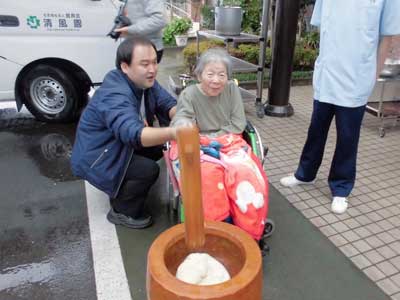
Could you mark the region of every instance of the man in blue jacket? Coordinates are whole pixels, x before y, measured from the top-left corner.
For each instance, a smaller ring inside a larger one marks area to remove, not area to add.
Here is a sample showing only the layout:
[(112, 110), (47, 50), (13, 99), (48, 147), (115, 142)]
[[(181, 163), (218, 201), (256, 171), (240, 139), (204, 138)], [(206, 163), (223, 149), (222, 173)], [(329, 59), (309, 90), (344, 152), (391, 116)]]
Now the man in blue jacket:
[[(155, 46), (147, 39), (137, 37), (124, 40), (117, 50), (116, 69), (109, 72), (101, 85), (83, 112), (77, 129), (76, 138), (71, 159), (71, 165), (74, 174), (86, 180), (96, 187), (109, 195), (111, 202), (111, 209), (107, 216), (109, 222), (137, 229), (147, 227), (152, 224), (152, 217), (144, 213), (144, 206), (147, 193), (159, 176), (159, 168), (156, 161), (162, 157), (162, 146), (166, 141), (176, 139), (176, 128), (166, 127), (175, 114), (176, 110), (176, 100), (163, 88), (156, 82), (157, 68), (157, 58)], [(161, 127), (153, 127), (156, 118)]]

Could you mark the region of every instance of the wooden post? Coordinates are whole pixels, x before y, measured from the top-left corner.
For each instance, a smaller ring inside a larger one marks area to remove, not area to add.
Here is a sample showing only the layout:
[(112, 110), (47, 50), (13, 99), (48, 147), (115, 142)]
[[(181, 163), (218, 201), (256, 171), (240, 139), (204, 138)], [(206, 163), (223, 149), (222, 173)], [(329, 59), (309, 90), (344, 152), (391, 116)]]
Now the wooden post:
[(200, 151), (199, 134), (197, 127), (183, 127), (178, 129), (177, 138), (181, 170), (181, 189), (183, 200), (185, 219), (185, 242), (189, 252), (195, 252), (202, 248), (205, 242), (204, 221), (201, 191)]

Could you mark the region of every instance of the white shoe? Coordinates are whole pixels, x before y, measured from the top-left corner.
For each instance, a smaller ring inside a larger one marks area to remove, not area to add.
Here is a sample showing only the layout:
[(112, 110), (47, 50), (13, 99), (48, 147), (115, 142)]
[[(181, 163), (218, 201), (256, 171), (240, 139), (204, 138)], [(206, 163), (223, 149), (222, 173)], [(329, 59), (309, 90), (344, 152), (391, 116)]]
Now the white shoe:
[(300, 185), (312, 184), (316, 181), (315, 180), (308, 182), (298, 180), (294, 175), (289, 175), (291, 176), (287, 176), (280, 179), (280, 184), (285, 187), (290, 187), (288, 188), (294, 187)]
[(332, 212), (337, 213), (335, 214), (340, 214), (344, 213), (347, 209), (348, 205), (348, 201), (347, 198), (343, 197), (333, 197), (333, 202), (332, 200), (331, 208)]

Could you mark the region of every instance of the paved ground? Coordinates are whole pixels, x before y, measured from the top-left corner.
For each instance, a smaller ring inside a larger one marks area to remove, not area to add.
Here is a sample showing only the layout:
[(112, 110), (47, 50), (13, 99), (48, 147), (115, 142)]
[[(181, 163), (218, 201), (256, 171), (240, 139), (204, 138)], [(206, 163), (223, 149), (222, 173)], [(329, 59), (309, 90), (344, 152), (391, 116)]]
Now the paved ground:
[[(365, 274), (393, 299), (400, 299), (400, 199), (399, 195), (400, 171), (400, 158), (398, 151), (400, 144), (400, 126), (394, 127), (395, 121), (387, 120), (386, 136), (381, 139), (378, 134), (378, 128), (381, 122), (375, 117), (366, 113), (362, 126), (358, 159), (357, 182), (350, 198), (350, 205), (347, 213), (339, 216), (330, 213), (330, 193), (327, 182), (328, 173), (335, 146), (335, 129), (331, 130), (327, 143), (324, 159), (317, 178), (317, 182), (313, 186), (297, 187), (293, 189), (284, 188), (279, 185), (279, 178), (295, 171), (305, 139), (312, 108), (312, 87), (293, 87), (291, 91), (291, 102), (295, 111), (294, 117), (286, 118), (274, 118), (266, 117), (262, 119), (256, 118), (252, 104), (246, 105), (247, 115), (252, 122), (261, 130), (261, 134), (270, 148), (266, 168), (271, 184), (324, 235)], [(391, 100), (400, 96), (400, 84), (388, 86), (385, 93), (385, 99)], [(377, 100), (381, 87), (377, 86), (371, 100)]]
[[(41, 299), (96, 299), (96, 290), (93, 272), (93, 265), (84, 187), (83, 183), (72, 176), (69, 170), (69, 156), (74, 135), (74, 126), (49, 125), (34, 121), (31, 117), (17, 117), (12, 109), (6, 110), (0, 109), (0, 216), (0, 300)], [(11, 120), (5, 115), (12, 116)]]
[[(288, 202), (275, 188), (271, 187), (270, 194), (270, 215), (276, 222), (277, 230), (269, 241), (271, 252), (263, 261), (264, 282), (263, 287), (263, 300), (291, 300), (295, 299), (320, 300), (352, 299), (363, 300), (390, 299), (364, 275), (356, 269), (352, 263)], [(160, 181), (153, 191), (148, 208), (156, 216), (156, 225), (144, 233), (119, 227), (117, 231), (131, 294), (133, 299), (145, 299), (145, 274), (146, 262), (140, 259), (146, 256), (149, 247), (158, 234), (171, 224), (166, 206), (162, 204), (167, 199), (159, 199), (159, 188), (166, 188), (162, 182), (166, 175), (162, 172)]]
[[(164, 169), (149, 198), (149, 207), (157, 222), (149, 229), (138, 231), (113, 226), (104, 219), (110, 206), (105, 195), (71, 176), (68, 166), (68, 158), (74, 134), (74, 126), (59, 126), (43, 124), (0, 105), (0, 230), (0, 300), (19, 299), (145, 299), (145, 274), (147, 249), (158, 234), (174, 224), (166, 208), (167, 199)], [(400, 161), (398, 154), (400, 127), (389, 128), (383, 140), (378, 135), (378, 120), (367, 114), (362, 130), (357, 184), (350, 202), (349, 212), (339, 218), (329, 212), (329, 192), (326, 179), (334, 144), (334, 130), (328, 141), (326, 155), (316, 185), (290, 190), (281, 188), (278, 183), (279, 177), (294, 171), (304, 141), (310, 116), (312, 91), (310, 87), (296, 87), (292, 90), (291, 99), (296, 114), (290, 118), (256, 118), (253, 104), (246, 104), (247, 115), (258, 128), (270, 150), (266, 168), (271, 182), (270, 213), (278, 228), (270, 240), (271, 252), (264, 260), (264, 299), (372, 299), (400, 299), (400, 208), (399, 189)], [(164, 58), (160, 79), (165, 84), (166, 74), (180, 72), (182, 59), (174, 52)], [(399, 95), (397, 88), (392, 88), (391, 93)]]

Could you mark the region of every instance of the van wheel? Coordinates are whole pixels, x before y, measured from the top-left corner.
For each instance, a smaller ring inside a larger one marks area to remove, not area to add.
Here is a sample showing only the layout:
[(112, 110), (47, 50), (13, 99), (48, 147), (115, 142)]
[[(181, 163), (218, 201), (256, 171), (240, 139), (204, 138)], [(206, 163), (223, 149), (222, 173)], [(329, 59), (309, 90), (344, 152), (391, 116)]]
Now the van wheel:
[(78, 114), (79, 104), (79, 92), (76, 84), (74, 78), (61, 69), (56, 67), (45, 65), (38, 65), (30, 70), (22, 80), (22, 89), (24, 97), (24, 103), (28, 109), (37, 119), (45, 122), (60, 123), (64, 123), (74, 121)]

